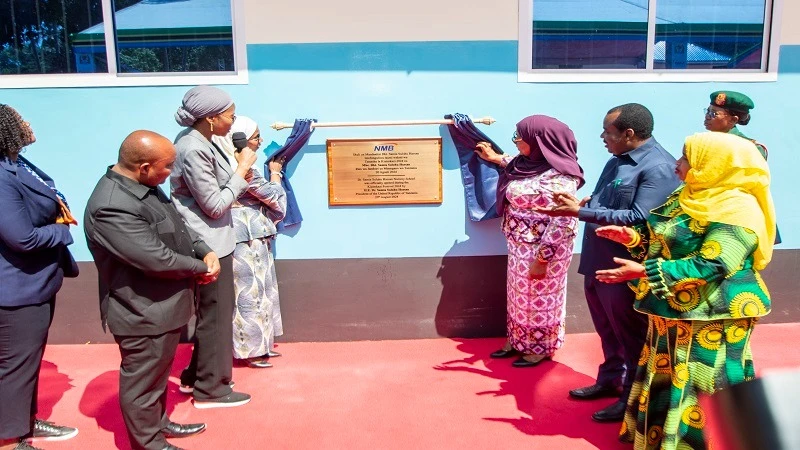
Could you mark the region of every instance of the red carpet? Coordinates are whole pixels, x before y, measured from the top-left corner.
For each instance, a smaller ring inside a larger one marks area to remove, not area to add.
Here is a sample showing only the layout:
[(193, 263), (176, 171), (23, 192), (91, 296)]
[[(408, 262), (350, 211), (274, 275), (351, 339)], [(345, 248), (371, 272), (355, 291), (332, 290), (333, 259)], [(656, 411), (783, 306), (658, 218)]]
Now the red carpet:
[[(233, 368), (237, 390), (253, 394), (253, 401), (243, 407), (205, 410), (194, 409), (188, 397), (178, 392), (175, 377), (168, 387), (170, 419), (180, 423), (207, 422), (209, 430), (198, 436), (170, 441), (185, 449), (433, 449), (494, 448), (621, 449), (631, 448), (616, 441), (618, 426), (598, 424), (591, 421), (590, 414), (612, 402), (607, 399), (585, 402), (569, 400), (567, 390), (592, 383), (600, 357), (599, 339), (594, 334), (571, 334), (554, 360), (534, 368), (512, 369), (509, 360), (490, 360), (487, 355), (502, 344), (502, 339), (383, 341), (335, 343), (303, 343), (281, 344), (277, 349), (285, 355), (272, 361), (276, 367), (268, 369)], [(119, 355), (115, 345), (48, 346), (40, 386), (40, 417), (80, 429), (79, 436), (68, 441), (38, 443), (43, 449), (94, 449), (129, 448), (119, 409), (117, 393)], [(759, 325), (754, 333), (753, 350), (759, 375), (772, 369), (800, 367), (800, 349), (791, 343), (800, 342), (800, 324)], [(189, 359), (190, 348), (182, 345), (172, 369), (175, 376)]]

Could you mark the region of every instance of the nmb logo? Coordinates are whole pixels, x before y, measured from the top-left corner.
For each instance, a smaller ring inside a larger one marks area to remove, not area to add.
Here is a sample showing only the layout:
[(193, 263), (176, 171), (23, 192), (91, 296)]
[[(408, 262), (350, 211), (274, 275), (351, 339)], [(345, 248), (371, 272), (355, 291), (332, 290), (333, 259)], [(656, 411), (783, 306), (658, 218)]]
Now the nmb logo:
[(374, 147), (374, 151), (379, 152), (390, 152), (394, 151), (395, 145), (393, 144), (386, 144), (384, 145), (375, 145)]

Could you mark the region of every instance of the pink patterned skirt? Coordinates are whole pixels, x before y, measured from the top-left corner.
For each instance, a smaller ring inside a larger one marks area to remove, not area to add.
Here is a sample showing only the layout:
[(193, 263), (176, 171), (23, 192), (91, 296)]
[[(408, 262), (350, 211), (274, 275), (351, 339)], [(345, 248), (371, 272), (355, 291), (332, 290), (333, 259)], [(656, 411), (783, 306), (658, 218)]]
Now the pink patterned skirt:
[(565, 332), (566, 280), (574, 243), (571, 238), (557, 246), (555, 255), (548, 264), (547, 275), (543, 280), (528, 279), (529, 263), (536, 259), (537, 244), (507, 240), (508, 250), (507, 293), (507, 329), (509, 342), (513, 348), (522, 353), (552, 356), (563, 344)]

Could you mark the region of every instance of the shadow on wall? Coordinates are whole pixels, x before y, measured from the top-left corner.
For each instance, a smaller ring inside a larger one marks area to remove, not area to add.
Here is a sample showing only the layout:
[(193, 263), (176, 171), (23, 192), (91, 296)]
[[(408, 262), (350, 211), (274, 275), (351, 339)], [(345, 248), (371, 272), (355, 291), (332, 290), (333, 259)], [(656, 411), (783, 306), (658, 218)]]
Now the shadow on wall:
[(493, 226), (499, 229), (499, 219), (477, 224), (467, 221), (465, 228), (469, 239), (461, 242), (455, 241), (441, 261), (437, 276), (442, 285), (441, 293), (435, 316), (435, 325), (437, 334), (444, 337), (459, 337), (466, 338), (506, 336), (506, 264), (500, 262), (508, 260), (506, 255), (478, 257), (463, 257), (469, 253), (468, 248), (476, 227)]

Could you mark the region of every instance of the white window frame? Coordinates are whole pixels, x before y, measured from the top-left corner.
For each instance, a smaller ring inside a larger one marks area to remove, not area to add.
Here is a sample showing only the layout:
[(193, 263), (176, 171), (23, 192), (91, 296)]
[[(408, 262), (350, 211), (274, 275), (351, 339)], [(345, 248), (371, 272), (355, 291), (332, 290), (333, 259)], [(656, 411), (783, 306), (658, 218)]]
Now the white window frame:
[(177, 72), (170, 72), (134, 74), (119, 73), (117, 69), (116, 44), (114, 37), (113, 14), (112, 0), (101, 0), (104, 27), (108, 73), (33, 74), (0, 75), (0, 88), (49, 88), (72, 87), (109, 87), (132, 86), (161, 86), (247, 84), (249, 80), (246, 54), (244, 0), (231, 0), (231, 9), (235, 71), (222, 73), (214, 72), (195, 72), (188, 74)]
[[(533, 11), (535, 0), (519, 0), (518, 75), (518, 82), (572, 83), (577, 82), (772, 82), (777, 81), (778, 71), (778, 59), (780, 47), (780, 34), (783, 0), (766, 0), (763, 45), (768, 51), (762, 53), (762, 67), (766, 67), (766, 71), (759, 69), (740, 69), (705, 71), (690, 69), (653, 69), (653, 51), (655, 43), (655, 28), (656, 0), (649, 0), (648, 10), (647, 66), (644, 70), (620, 69), (569, 69), (557, 70), (532, 68), (532, 51)], [(768, 7), (772, 2), (772, 8)]]

